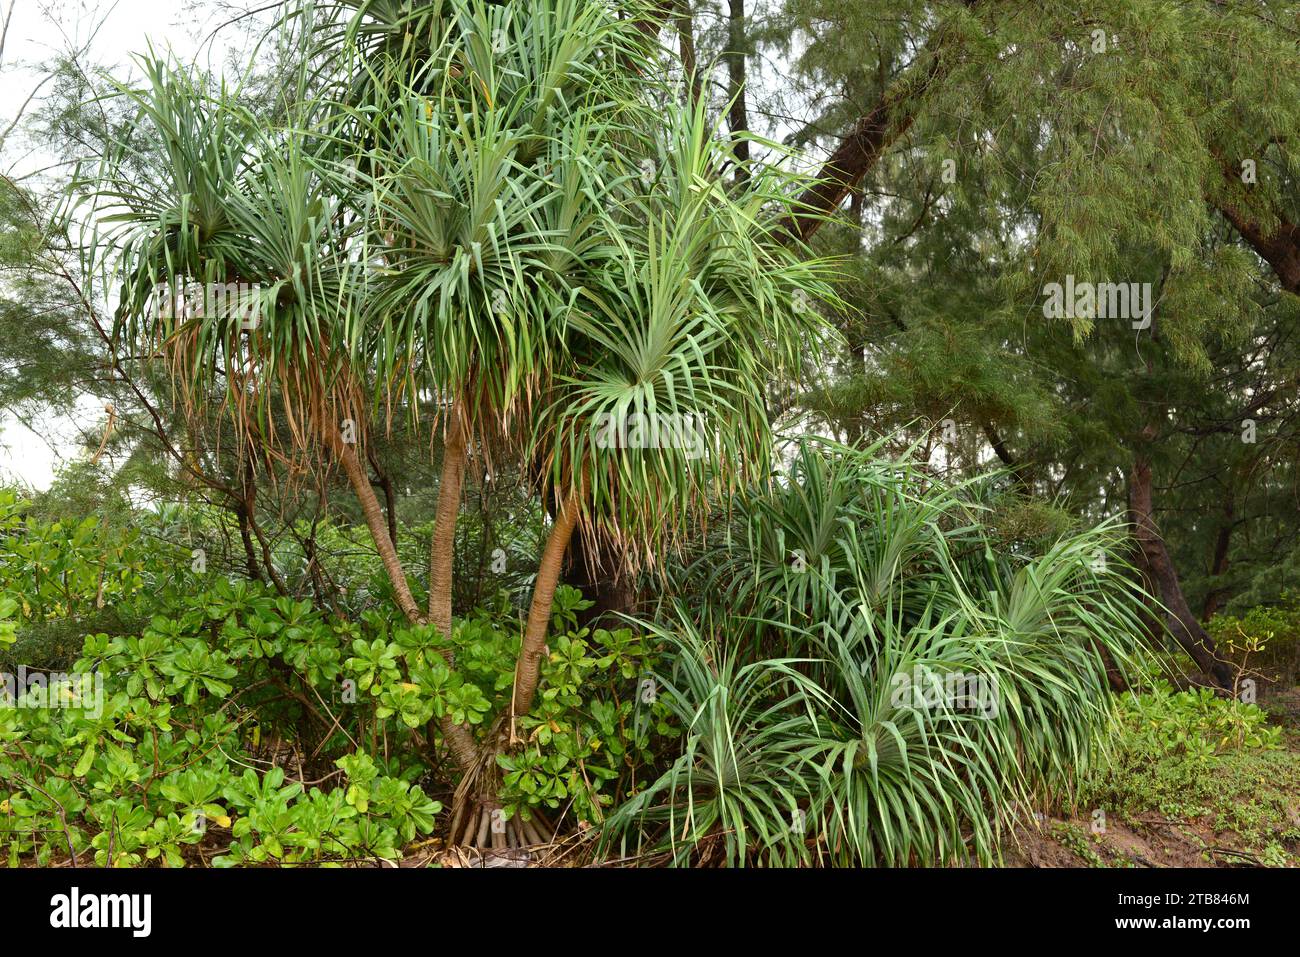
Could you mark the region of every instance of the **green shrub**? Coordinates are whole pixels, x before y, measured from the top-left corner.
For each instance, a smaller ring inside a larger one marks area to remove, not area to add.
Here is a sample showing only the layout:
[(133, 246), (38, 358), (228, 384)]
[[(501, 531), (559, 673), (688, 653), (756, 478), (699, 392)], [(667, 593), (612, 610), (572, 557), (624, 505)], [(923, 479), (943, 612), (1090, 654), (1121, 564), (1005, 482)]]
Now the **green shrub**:
[(1279, 749), (1282, 745), (1282, 728), (1269, 726), (1266, 713), (1254, 705), (1220, 697), (1207, 687), (1175, 692), (1167, 683), (1161, 682), (1145, 693), (1121, 695), (1120, 718), (1124, 731), (1121, 746), (1145, 748), (1156, 753), (1186, 754), (1192, 757), (1207, 758), (1229, 750), (1245, 748)]
[[(3, 546), (24, 561), (7, 564), (0, 599), (0, 644), (26, 657), (32, 649), (13, 639), (35, 620), (83, 626), (104, 578), (114, 580), (115, 600), (143, 619), (133, 632), (87, 634), (64, 672), (37, 675), (41, 683), (27, 690), (31, 664), (10, 668), (0, 712), (0, 848), (12, 863), (73, 858), (119, 867), (150, 863), (295, 864), (396, 857), (404, 844), (432, 831), (442, 806), (424, 788), (451, 787), (431, 773), (438, 744), (435, 719), (448, 715), (484, 736), (497, 734), (508, 704), (522, 627), (518, 612), (504, 594), (455, 622), (451, 636), (391, 619), (372, 606), (349, 618), (326, 612), (259, 583), (196, 572), (167, 543), (104, 535), (92, 521), (70, 527), (11, 519)], [(590, 824), (651, 758), (651, 738), (670, 731), (663, 705), (641, 705), (637, 683), (656, 666), (656, 652), (630, 629), (579, 629), (576, 615), (587, 605), (573, 588), (557, 591), (551, 647), (535, 708), (517, 723), (518, 745), (502, 758), (506, 814), (561, 809)]]
[(1261, 675), (1266, 681), (1291, 686), (1300, 678), (1300, 597), (1288, 593), (1278, 606), (1255, 606), (1239, 616), (1220, 614), (1213, 617), (1206, 628), (1226, 657), (1240, 667)]
[(664, 703), (685, 732), (676, 757), (666, 771), (615, 809), (601, 837), (601, 851), (621, 856), (662, 853), (676, 865), (713, 860), (732, 866), (747, 864), (794, 865), (810, 860), (807, 813), (816, 782), (810, 748), (815, 742), (807, 706), (813, 687), (794, 659), (764, 659), (744, 664), (733, 650), (699, 634), (685, 616), (676, 627), (659, 632), (675, 646), (670, 668), (656, 678), (656, 698)]
[[(653, 739), (672, 735), (671, 709), (647, 683), (660, 658), (647, 636), (634, 633), (630, 628), (591, 630), (577, 625), (577, 612), (590, 606), (574, 588), (558, 588), (554, 608), (550, 654), (541, 662), (541, 690), (531, 712), (519, 720), (522, 745), (497, 759), (505, 774), (500, 795), (508, 815), (522, 809), (557, 808), (570, 803), (579, 822), (596, 825), (603, 821), (605, 807), (635, 786), (636, 773), (654, 762)], [(513, 650), (503, 673), (509, 676), (513, 663)]]
[(1266, 714), (1256, 706), (1219, 697), (1207, 689), (1176, 692), (1163, 683), (1142, 694), (1118, 694), (1119, 721), (1108, 761), (1092, 769), (1079, 794), (1078, 805), (1118, 816), (1139, 828), (1145, 826), (1139, 816), (1146, 812), (1235, 833), (1267, 865), (1289, 862), (1279, 840), (1295, 847), (1300, 838), (1300, 825), (1295, 816), (1294, 795), (1300, 784), (1300, 753), (1283, 747), (1283, 728), (1268, 726)]
[[(48, 522), (30, 514), (31, 506), (11, 490), (0, 488), (0, 607), (9, 607), (9, 613), (0, 615), (8, 623), (0, 627), (0, 668), (12, 671), (19, 661), (44, 668), (63, 668), (72, 662), (87, 631), (112, 629), (136, 615), (136, 600), (159, 581), (147, 581), (146, 552), (139, 530), (111, 526), (93, 517)], [(155, 561), (152, 571), (166, 576), (180, 557), (178, 549), (171, 562)]]
[[(48, 687), (23, 690), (0, 713), (0, 777), (4, 790), (0, 813), (0, 842), (12, 864), (29, 854), (40, 864), (58, 857), (90, 855), (99, 866), (132, 866), (156, 860), (173, 867), (186, 863), (184, 848), (208, 841), (204, 852), (222, 851), (212, 863), (267, 862), (294, 863), (356, 857), (395, 857), (400, 844), (430, 830), (439, 807), (412, 784), (422, 770), (417, 763), (388, 761), (380, 769), (361, 751), (334, 760), (347, 786), (326, 791), (285, 780), (286, 768), (258, 759), (248, 746), (254, 735), (291, 717), (282, 698), (265, 695), (266, 685), (293, 679), (288, 659), (307, 657), (320, 664), (323, 649), (334, 648), (333, 665), (319, 670), (317, 691), (340, 670), (337, 650), (350, 629), (307, 614), (298, 603), (272, 597), (255, 587), (223, 583), (195, 596), (189, 610), (175, 617), (157, 616), (138, 636), (89, 635), (70, 674), (50, 677)], [(283, 749), (271, 759), (288, 761)]]

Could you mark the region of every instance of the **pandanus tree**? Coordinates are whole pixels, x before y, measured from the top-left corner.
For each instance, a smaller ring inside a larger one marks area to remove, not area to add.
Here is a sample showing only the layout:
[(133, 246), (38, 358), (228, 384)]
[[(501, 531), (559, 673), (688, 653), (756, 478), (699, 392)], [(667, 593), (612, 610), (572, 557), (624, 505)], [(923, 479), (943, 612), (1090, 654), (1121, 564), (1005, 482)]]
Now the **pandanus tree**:
[[(353, 342), (375, 369), (376, 386), (386, 403), (425, 393), (439, 397), (443, 460), (429, 564), (428, 622), (445, 636), (452, 631), (452, 551), (467, 459), (472, 448), (496, 446), (524, 461), (534, 400), (560, 368), (568, 314), (586, 276), (600, 273), (603, 259), (617, 251), (603, 227), (600, 205), (610, 185), (600, 179), (615, 143), (630, 142), (628, 117), (646, 109), (621, 64), (640, 60), (645, 39), (589, 3), (560, 2), (519, 17), (516, 7), (474, 3), (442, 6), (441, 39), (429, 50), (415, 44), (367, 50), (364, 81), (346, 85), (360, 100), (345, 105), (341, 116), (360, 133), (353, 140), (369, 147), (354, 160), (371, 185), (367, 235), (377, 263)], [(466, 729), (448, 728), (442, 728), (464, 770), (475, 773), (491, 763), (464, 747)], [(484, 815), (496, 810), (488, 794), (479, 810)], [(482, 829), (473, 813), (467, 830), (476, 836)], [(429, 25), (426, 10), (412, 16)], [(346, 30), (343, 37), (372, 33)]]
[(633, 567), (651, 567), (711, 501), (767, 474), (771, 464), (771, 426), (766, 405), (768, 383), (799, 368), (799, 350), (823, 330), (816, 301), (833, 301), (826, 262), (801, 258), (783, 243), (770, 212), (789, 194), (789, 179), (768, 169), (754, 173), (742, 193), (730, 192), (720, 175), (725, 158), (702, 107), (667, 109), (658, 154), (642, 162), (647, 188), (612, 215), (610, 238), (619, 252), (582, 292), (570, 320), (565, 347), (570, 369), (555, 381), (532, 439), (546, 466), (542, 488), (555, 500), (557, 517), (543, 555), (516, 679), (514, 713), (526, 713), (536, 687), (536, 669), (563, 552), (577, 522), (589, 522), (599, 534), (613, 536)]
[[(769, 383), (798, 368), (799, 346), (821, 330), (815, 303), (831, 299), (827, 266), (779, 229), (805, 183), (771, 165), (732, 183), (733, 156), (702, 108), (669, 107), (672, 92), (651, 78), (648, 34), (604, 5), (561, 0), (524, 5), (457, 0), (426, 4), (362, 4), (339, 24), (299, 77), (287, 127), (260, 123), (230, 95), (203, 88), (181, 71), (150, 60), (147, 87), (131, 93), (157, 137), (159, 177), (131, 182), (113, 158), (87, 190), (105, 230), (98, 245), (121, 288), (117, 335), (169, 361), (187, 400), (215, 398), (235, 421), (251, 455), (281, 451), (306, 467), (338, 462), (358, 499), (398, 606), (409, 622), (452, 634), (452, 548), (467, 460), (486, 453), (512, 457), (554, 512), (522, 635), (509, 711), (479, 737), (446, 714), (430, 726), (429, 744), (445, 744), (462, 772), (451, 838), (473, 843), (496, 808), (496, 754), (512, 746), (515, 720), (532, 708), (560, 567), (576, 526), (618, 542), (633, 568), (653, 567), (713, 496), (766, 475), (770, 467)], [(368, 433), (395, 414), (407, 414), (441, 438), (443, 461), (424, 608), (417, 601), (362, 463)], [(257, 291), (250, 302), (187, 310), (156, 308), (162, 284), (177, 275), (207, 283), (237, 283)]]

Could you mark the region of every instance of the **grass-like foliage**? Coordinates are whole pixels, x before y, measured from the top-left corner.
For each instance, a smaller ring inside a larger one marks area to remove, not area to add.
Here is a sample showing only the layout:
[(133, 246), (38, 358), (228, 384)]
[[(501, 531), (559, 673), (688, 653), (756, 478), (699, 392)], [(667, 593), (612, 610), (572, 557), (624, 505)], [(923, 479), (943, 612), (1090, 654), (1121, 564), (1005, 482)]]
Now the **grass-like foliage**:
[(661, 692), (686, 731), (681, 757), (664, 775), (613, 814), (605, 839), (625, 852), (668, 849), (677, 862), (715, 858), (729, 863), (933, 864), (995, 860), (998, 835), (1019, 807), (1073, 790), (1096, 759), (1113, 720), (1107, 668), (1124, 673), (1142, 649), (1133, 585), (1120, 554), (1121, 537), (1112, 525), (1075, 532), (1033, 549), (995, 553), (972, 487), (944, 484), (912, 461), (882, 459), (878, 449), (857, 450), (808, 441), (795, 448), (790, 469), (739, 507), (729, 536), (744, 543), (681, 584), (718, 597), (702, 611), (679, 607), (675, 624), (658, 628), (677, 648)]

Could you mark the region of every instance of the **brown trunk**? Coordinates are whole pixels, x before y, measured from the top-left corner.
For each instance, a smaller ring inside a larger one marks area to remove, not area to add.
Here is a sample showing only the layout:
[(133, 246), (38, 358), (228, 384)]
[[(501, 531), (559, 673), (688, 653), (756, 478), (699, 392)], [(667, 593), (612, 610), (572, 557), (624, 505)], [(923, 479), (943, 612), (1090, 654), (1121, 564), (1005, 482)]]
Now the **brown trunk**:
[[(577, 613), (579, 625), (593, 628), (603, 619), (618, 614), (632, 614), (638, 597), (629, 576), (624, 573), (625, 560), (619, 544), (607, 536), (597, 535), (590, 526), (582, 525), (574, 529), (562, 570), (561, 582), (582, 591), (583, 598), (592, 602), (592, 607)], [(549, 495), (545, 503), (548, 516), (553, 522), (556, 516), (556, 506)], [(541, 473), (535, 473), (535, 481), (541, 481)], [(612, 626), (617, 626), (617, 618)]]
[(1283, 219), (1274, 229), (1266, 229), (1229, 203), (1220, 201), (1218, 208), (1242, 237), (1272, 269), (1286, 292), (1300, 296), (1300, 227)]
[(1188, 606), (1170, 556), (1153, 518), (1151, 465), (1146, 456), (1140, 452), (1135, 455), (1129, 479), (1129, 503), (1135, 538), (1140, 550), (1140, 556), (1158, 596), (1165, 607), (1164, 624), (1201, 670), (1223, 689), (1232, 690), (1233, 676), (1230, 667), (1218, 657), (1212, 640)]
[(728, 35), (728, 49), (724, 55), (727, 63), (728, 77), (728, 123), (732, 138), (732, 148), (737, 161), (736, 180), (743, 183), (749, 176), (746, 164), (750, 161), (750, 143), (743, 136), (748, 130), (748, 124), (745, 87), (746, 75), (746, 53), (747, 49), (744, 0), (729, 0)]
[(1227, 195), (1211, 196), (1210, 201), (1254, 250), (1272, 269), (1284, 291), (1300, 297), (1300, 226), (1289, 220), (1286, 212), (1275, 207), (1270, 210), (1277, 222), (1266, 226), (1232, 201), (1232, 196), (1242, 187), (1241, 168), (1229, 159), (1217, 145), (1210, 145), (1210, 151), (1218, 162), (1227, 188)]
[(394, 590), (398, 604), (404, 615), (413, 623), (421, 623), (423, 619), (411, 592), (394, 545), (388, 531), (387, 523), (365, 470), (360, 463), (354, 444), (336, 442), (336, 452), (361, 507), (365, 521), (378, 550), (383, 565)]
[(677, 0), (675, 20), (676, 29), (679, 39), (680, 57), (683, 69), (690, 87), (691, 103), (696, 104), (703, 94), (702, 80), (697, 70), (693, 21), (690, 10), (689, 0)]
[(241, 503), (234, 506), (234, 511), (238, 521), (241, 541), (244, 549), (247, 572), (251, 579), (259, 582), (264, 581), (258, 564), (251, 535), (245, 504)]
[(396, 495), (391, 478), (381, 467), (372, 447), (367, 447), (367, 457), (375, 473), (376, 480), (384, 493), (388, 532), (391, 540), (396, 548), (398, 541), (398, 532), (396, 510)]
[(530, 710), (538, 681), (540, 660), (546, 640), (555, 590), (560, 578), (565, 556), (580, 510), (581, 492), (577, 488), (567, 497), (554, 520), (538, 569), (524, 637), (516, 668), (512, 716), (524, 715)]
[(1031, 489), (1024, 464), (1015, 458), (1010, 452), (1000, 436), (994, 428), (991, 422), (986, 422), (983, 426), (984, 433), (992, 448), (999, 459), (1007, 466), (1019, 492), (1025, 495), (1030, 495)]
[[(451, 636), (454, 543), (466, 461), (467, 437), (460, 402), (454, 402), (450, 410), (433, 534), (431, 539), (429, 569), (428, 621), (445, 637)], [(436, 722), (461, 769), (467, 771), (476, 766), (479, 756), (470, 728), (452, 723), (447, 717)], [(443, 655), (454, 666), (454, 654), (448, 649)], [(431, 741), (434, 729), (432, 721), (429, 731)]]
[(289, 595), (289, 589), (275, 567), (270, 546), (256, 519), (256, 497), (257, 493), (256, 476), (253, 460), (250, 456), (245, 461), (245, 467), (243, 475), (243, 513), (248, 525), (260, 547), (263, 566), (272, 584), (281, 595)]
[[(932, 84), (948, 73), (953, 54), (942, 24), (927, 41), (918, 62), (886, 90), (870, 112), (860, 117), (822, 167), (816, 182), (799, 197), (800, 211), (786, 219), (786, 227), (791, 234), (807, 241), (820, 226), (858, 186), (879, 161), (889, 147), (905, 134), (915, 120), (919, 101)], [(980, 0), (961, 0), (968, 9), (978, 6)]]
[(331, 606), (330, 594), (322, 575), (318, 558), (314, 532), (302, 541), (302, 545), (312, 588), (312, 592), (317, 604), (323, 607)]
[[(448, 715), (438, 720), (438, 726), (458, 768), (463, 772), (467, 772), (476, 766), (480, 757), (479, 750), (469, 726), (455, 724)], [(430, 735), (430, 752), (434, 750), (432, 746), (432, 735)]]
[[(335, 449), (361, 506), (366, 523), (396, 594), (399, 607), (412, 624), (421, 624), (425, 621), (412, 595), (394, 545), (389, 535), (385, 520), (372, 487), (356, 453), (355, 445), (335, 441)], [(447, 745), (461, 770), (466, 772), (475, 766), (478, 758), (478, 750), (471, 731), (467, 727), (454, 724), (449, 717), (445, 717), (438, 723)]]
[(467, 453), (467, 436), (460, 402), (454, 402), (449, 413), (435, 521), (430, 550), (428, 613), (429, 622), (445, 637), (451, 636), (453, 563), (456, 526), (462, 492)]
[[(385, 519), (366, 472), (358, 457), (355, 444), (340, 441), (338, 436), (332, 436), (330, 442), (361, 505), (366, 524), (379, 553), (386, 572), (394, 589), (399, 607), (407, 619), (414, 624), (426, 623), (412, 594)], [(459, 769), (465, 774), (471, 773), (480, 763), (480, 752), (469, 726), (456, 725), (448, 715), (438, 720), (438, 727)], [(433, 733), (430, 727), (430, 743), (432, 751)]]

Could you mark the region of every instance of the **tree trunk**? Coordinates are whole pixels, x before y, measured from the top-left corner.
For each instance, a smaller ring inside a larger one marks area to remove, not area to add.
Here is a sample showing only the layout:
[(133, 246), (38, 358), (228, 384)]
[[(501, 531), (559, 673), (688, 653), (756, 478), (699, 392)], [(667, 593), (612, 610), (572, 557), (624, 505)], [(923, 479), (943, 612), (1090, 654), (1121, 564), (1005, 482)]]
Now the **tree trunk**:
[[(449, 638), (452, 630), (452, 615), (453, 566), (455, 535), (462, 492), (467, 453), (467, 436), (461, 403), (457, 400), (450, 409), (433, 534), (431, 538), (429, 569), (428, 623), (434, 626), (444, 638)], [(436, 723), (461, 769), (467, 772), (478, 764), (479, 756), (472, 732), (468, 726), (455, 725), (448, 717), (430, 723), (429, 732), (431, 741)], [(449, 649), (443, 653), (449, 664), (454, 666), (454, 653)]]
[(270, 546), (257, 522), (256, 513), (256, 498), (257, 492), (255, 466), (250, 455), (245, 461), (242, 492), (244, 497), (243, 512), (248, 527), (260, 546), (263, 567), (272, 584), (281, 595), (288, 595), (289, 591), (285, 582), (275, 567)]
[(748, 124), (745, 87), (747, 43), (744, 0), (729, 0), (728, 37), (725, 56), (728, 72), (728, 124), (732, 137), (732, 149), (737, 161), (736, 180), (743, 183), (749, 176), (747, 165), (750, 159), (750, 143), (743, 135), (748, 132)]
[(581, 500), (581, 491), (576, 487), (567, 497), (554, 520), (538, 569), (524, 637), (517, 664), (511, 717), (526, 714), (531, 708), (539, 677), (539, 665), (547, 635), (555, 590), (560, 578), (566, 551), (577, 521)]
[(246, 507), (243, 503), (238, 503), (233, 509), (238, 521), (240, 536), (244, 551), (247, 573), (252, 580), (262, 582), (264, 578), (258, 565), (250, 530)]
[(1164, 625), (1198, 665), (1219, 687), (1229, 690), (1233, 687), (1233, 675), (1230, 666), (1218, 657), (1212, 640), (1190, 609), (1183, 594), (1179, 580), (1166, 546), (1153, 519), (1151, 464), (1146, 455), (1140, 452), (1135, 455), (1129, 479), (1129, 501), (1134, 533), (1142, 560), (1158, 596), (1165, 607)]
[(336, 452), (362, 509), (365, 521), (375, 543), (386, 572), (395, 591), (397, 603), (406, 617), (414, 624), (424, 621), (413, 597), (394, 545), (389, 535), (387, 523), (365, 470), (359, 460), (354, 443), (335, 442)]
[(467, 457), (467, 437), (461, 402), (453, 402), (449, 412), (439, 492), (430, 550), (429, 571), (428, 621), (446, 638), (451, 634), (453, 569), (455, 535)]
[(702, 77), (698, 74), (693, 21), (690, 9), (690, 0), (677, 0), (675, 19), (676, 29), (679, 39), (680, 60), (689, 85), (692, 105), (698, 102), (703, 94)]
[[(366, 523), (397, 597), (397, 602), (404, 615), (413, 625), (426, 623), (411, 592), (381, 509), (367, 475), (358, 458), (355, 445), (349, 443), (335, 442), (336, 452), (361, 506)], [(461, 770), (466, 772), (477, 764), (478, 750), (472, 733), (468, 727), (457, 725), (447, 716), (438, 722), (446, 743)]]
[[(948, 73), (955, 51), (949, 49), (947, 33), (941, 23), (927, 40), (914, 65), (888, 87), (870, 111), (859, 118), (822, 167), (814, 183), (801, 194), (797, 205), (799, 209), (784, 222), (791, 235), (806, 241), (840, 205), (875, 167), (888, 148), (905, 134), (915, 120), (919, 102), (929, 88)], [(977, 7), (982, 0), (960, 0), (969, 10)]]
[(398, 542), (398, 533), (395, 492), (391, 478), (381, 467), (377, 457), (374, 452), (373, 446), (368, 446), (367, 451), (367, 457), (371, 466), (375, 473), (376, 479), (384, 493), (388, 533), (395, 548)]
[[(578, 613), (578, 621), (581, 626), (595, 627), (602, 619), (619, 614), (632, 614), (636, 603), (637, 595), (628, 577), (623, 574), (624, 560), (618, 545), (605, 536), (597, 535), (590, 526), (575, 527), (564, 561), (561, 580), (566, 584), (581, 591), (585, 599), (593, 603), (591, 607)], [(554, 520), (557, 515), (553, 501), (548, 496), (545, 505), (549, 517)]]
[(1031, 487), (1024, 463), (1012, 455), (1002, 439), (993, 426), (991, 422), (984, 422), (983, 430), (987, 440), (1000, 461), (1007, 467), (1019, 493), (1025, 496), (1031, 495)]
[(1270, 231), (1262, 228), (1259, 223), (1249, 218), (1228, 202), (1219, 202), (1216, 206), (1242, 237), (1272, 269), (1278, 279), (1283, 290), (1294, 295), (1300, 295), (1300, 227), (1281, 217), (1279, 225)]

